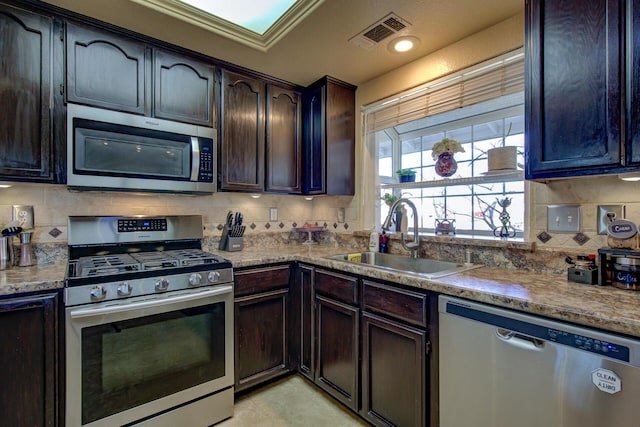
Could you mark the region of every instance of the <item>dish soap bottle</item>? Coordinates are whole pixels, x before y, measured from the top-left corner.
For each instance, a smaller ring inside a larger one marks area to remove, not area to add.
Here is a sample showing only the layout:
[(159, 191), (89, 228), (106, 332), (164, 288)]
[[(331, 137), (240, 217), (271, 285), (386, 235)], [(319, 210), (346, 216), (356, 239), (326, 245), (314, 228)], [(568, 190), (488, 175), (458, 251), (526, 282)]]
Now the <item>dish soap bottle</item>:
[(389, 238), (384, 230), (383, 229), (379, 237), (379, 252), (384, 253), (388, 253), (388, 244)]
[(373, 229), (370, 234), (369, 239), (369, 243), (368, 247), (370, 252), (378, 252), (379, 246), (379, 236), (378, 232), (374, 229)]

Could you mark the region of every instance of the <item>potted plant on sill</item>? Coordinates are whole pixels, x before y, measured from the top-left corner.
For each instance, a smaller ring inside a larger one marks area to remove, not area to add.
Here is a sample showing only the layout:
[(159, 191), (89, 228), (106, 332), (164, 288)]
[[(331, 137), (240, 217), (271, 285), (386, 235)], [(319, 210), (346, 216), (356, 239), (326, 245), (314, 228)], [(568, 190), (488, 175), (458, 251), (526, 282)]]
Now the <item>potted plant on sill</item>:
[[(401, 232), (402, 210), (402, 206), (398, 205), (395, 209), (393, 220), (395, 224), (395, 232)], [(390, 209), (392, 206), (400, 197), (397, 196), (391, 193), (385, 193), (381, 198)], [(408, 193), (402, 193), (405, 194), (410, 194)]]
[(415, 170), (409, 169), (400, 169), (396, 171), (396, 173), (399, 178), (399, 182), (415, 182), (416, 172)]

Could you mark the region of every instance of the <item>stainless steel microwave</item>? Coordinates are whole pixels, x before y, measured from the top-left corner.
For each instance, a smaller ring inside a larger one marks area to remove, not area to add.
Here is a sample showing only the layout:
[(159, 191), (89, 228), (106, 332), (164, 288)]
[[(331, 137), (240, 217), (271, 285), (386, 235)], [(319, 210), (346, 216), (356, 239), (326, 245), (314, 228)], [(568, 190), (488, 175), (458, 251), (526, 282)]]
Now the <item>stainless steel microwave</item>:
[(74, 104), (67, 104), (67, 184), (70, 190), (81, 190), (156, 192), (199, 194), (210, 194), (216, 191), (216, 129)]

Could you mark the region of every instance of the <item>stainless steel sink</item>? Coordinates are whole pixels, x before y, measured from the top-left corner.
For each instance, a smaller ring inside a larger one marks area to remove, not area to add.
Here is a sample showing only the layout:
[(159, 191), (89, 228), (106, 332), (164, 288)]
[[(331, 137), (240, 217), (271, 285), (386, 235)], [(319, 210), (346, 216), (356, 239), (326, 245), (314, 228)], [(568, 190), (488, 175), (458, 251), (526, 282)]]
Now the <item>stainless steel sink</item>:
[(331, 259), (354, 263), (365, 264), (374, 267), (387, 270), (395, 271), (407, 274), (412, 274), (427, 278), (437, 278), (481, 267), (482, 265), (459, 263), (420, 258), (414, 258), (407, 256), (373, 252), (364, 252), (360, 253), (353, 253), (330, 256)]

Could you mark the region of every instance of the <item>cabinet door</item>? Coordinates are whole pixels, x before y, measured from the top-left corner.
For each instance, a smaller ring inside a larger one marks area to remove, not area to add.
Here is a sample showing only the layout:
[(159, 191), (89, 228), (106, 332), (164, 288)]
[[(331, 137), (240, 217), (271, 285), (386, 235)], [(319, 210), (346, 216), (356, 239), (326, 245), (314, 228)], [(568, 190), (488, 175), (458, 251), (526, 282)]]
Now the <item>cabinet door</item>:
[(296, 322), (299, 330), (299, 371), (313, 382), (314, 378), (314, 335), (313, 314), (314, 310), (313, 277), (314, 268), (310, 266), (300, 265), (297, 272), (297, 278), (296, 289), (298, 293), (299, 306), (297, 308), (298, 318)]
[(206, 126), (213, 126), (213, 116), (214, 71), (213, 66), (199, 62), (195, 60), (160, 50), (154, 50), (154, 117)]
[(628, 3), (630, 9), (627, 14), (630, 18), (630, 22), (628, 22), (630, 39), (628, 40), (627, 53), (627, 69), (629, 74), (626, 77), (628, 99), (627, 144), (627, 160), (629, 164), (636, 167), (640, 166), (640, 0), (633, 0)]
[(322, 388), (338, 400), (355, 411), (358, 411), (359, 383), (359, 309), (321, 296), (316, 295), (317, 316), (316, 323), (317, 354), (316, 365), (316, 383)]
[(325, 116), (325, 91), (326, 85), (313, 87), (305, 93), (304, 108), (304, 126), (305, 142), (304, 147), (303, 192), (306, 194), (321, 194), (326, 192), (325, 182), (326, 174), (326, 157)]
[(530, 179), (603, 173), (621, 166), (621, 111), (622, 105), (620, 81), (621, 38), (623, 34), (621, 2), (617, 0), (596, 0), (585, 2), (581, 0), (527, 0), (526, 17), (526, 43), (527, 79), (525, 92), (526, 142), (526, 178)]
[(425, 408), (427, 404), (425, 388), (426, 380), (426, 332), (367, 313), (363, 313), (362, 328), (363, 332), (362, 393), (362, 416), (374, 425), (386, 426), (390, 425), (401, 426), (425, 426)]
[(235, 299), (235, 380), (236, 392), (287, 372), (289, 368), (287, 341), (288, 327), (287, 311), (288, 289)]
[(150, 49), (140, 43), (112, 34), (69, 24), (67, 28), (67, 101), (139, 114), (149, 114), (148, 105), (150, 89), (145, 87), (145, 82), (151, 81)]
[(0, 371), (0, 412), (2, 419), (1, 424), (8, 426), (56, 426), (57, 337), (57, 294), (4, 299), (0, 300), (0, 366), (4, 367)]
[(265, 128), (265, 117), (264, 110), (265, 84), (261, 80), (222, 70), (221, 83), (221, 106), (219, 126), (220, 130), (220, 171), (219, 184), (221, 190), (264, 192)]
[(267, 88), (266, 151), (266, 190), (272, 192), (301, 193), (302, 187), (302, 175), (301, 171), (302, 163), (302, 112), (301, 93), (269, 84)]
[(51, 119), (53, 58), (51, 54), (53, 19), (0, 4), (0, 32), (2, 39), (0, 46), (0, 142), (0, 176), (27, 180), (44, 181), (53, 180), (52, 161), (52, 126)]

